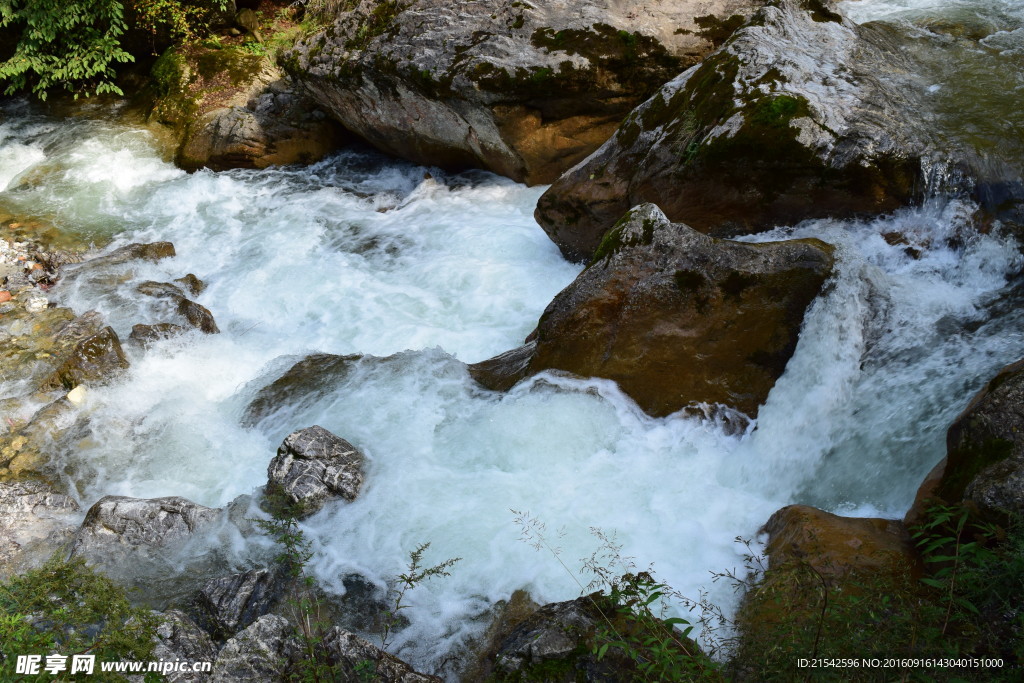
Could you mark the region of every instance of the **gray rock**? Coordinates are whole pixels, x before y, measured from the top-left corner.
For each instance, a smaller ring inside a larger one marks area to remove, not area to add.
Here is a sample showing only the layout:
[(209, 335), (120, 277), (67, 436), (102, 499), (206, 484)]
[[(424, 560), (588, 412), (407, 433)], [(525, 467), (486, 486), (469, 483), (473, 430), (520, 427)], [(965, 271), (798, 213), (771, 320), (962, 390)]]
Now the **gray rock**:
[(350, 632), (334, 626), (324, 636), (322, 646), (327, 661), (334, 667), (338, 680), (363, 680), (360, 676), (361, 671), (369, 671), (372, 665), (372, 680), (384, 683), (427, 683), (440, 682), (441, 678), (416, 672), (408, 664)]
[(301, 41), (282, 59), (286, 69), (322, 107), (349, 129), (384, 151), (419, 163), (449, 167), (482, 167), (530, 184), (550, 182), (605, 141), (625, 114), (667, 80), (706, 54), (765, 0), (649, 0), (645, 3), (553, 0), (537, 3), (500, 0), (485, 3), (472, 0), (415, 0), (399, 3), (364, 0), (340, 6), (329, 27)]
[(297, 656), (299, 645), (294, 635), (294, 629), (283, 616), (265, 615), (231, 639), (227, 641), (220, 651), (212, 668), (210, 679), (219, 683), (238, 683), (267, 682), (284, 680), (290, 658)]
[[(521, 622), (499, 644), (493, 658), (493, 669), (502, 680), (542, 680), (560, 683), (569, 683), (580, 680), (609, 683), (636, 679), (640, 677), (633, 659), (624, 655), (618, 648), (612, 646), (600, 660), (594, 653), (594, 644), (615, 638), (605, 630), (606, 617), (601, 614), (614, 615), (615, 609), (603, 595), (597, 593), (574, 600), (545, 605)], [(635, 634), (639, 640), (646, 635), (642, 631)], [(682, 643), (688, 639), (680, 635), (678, 639)]]
[(832, 272), (832, 248), (816, 239), (754, 244), (710, 238), (680, 223), (670, 223), (656, 206), (649, 204), (635, 207), (607, 235), (592, 263), (546, 307), (531, 341), (519, 349), (469, 367), (471, 375), (486, 387), (502, 391), (525, 377), (547, 370), (559, 370), (585, 377), (601, 377), (613, 380), (649, 414), (661, 417), (695, 404), (723, 405), (754, 417), (795, 349), (805, 312)]
[(83, 556), (91, 562), (110, 566), (127, 556), (144, 556), (155, 550), (181, 545), (220, 517), (221, 511), (199, 505), (180, 497), (171, 497), (151, 499), (138, 499), (119, 496), (105, 496), (90, 508), (76, 535), (70, 551), (71, 556)]
[(977, 394), (950, 427), (947, 433), (947, 457), (939, 466), (931, 482), (926, 482), (927, 495), (920, 492), (914, 508), (922, 508), (930, 498), (937, 498), (948, 503), (970, 502), (989, 518), (1000, 519), (1008, 515), (1024, 513), (1024, 360), (1004, 368)]
[[(298, 632), (284, 617), (267, 614), (224, 644), (214, 664), (211, 679), (220, 683), (249, 683), (253, 681), (271, 681), (286, 680), (289, 675), (299, 675), (305, 667), (302, 660), (309, 661), (310, 654), (298, 636)], [(322, 634), (315, 634), (312, 659), (318, 667), (330, 669), (329, 680), (358, 681), (368, 674), (371, 680), (387, 683), (438, 683), (441, 679), (416, 672), (405, 663), (355, 635), (335, 627)], [(367, 670), (372, 666), (372, 673)]]
[(222, 640), (234, 635), (271, 611), (285, 593), (286, 581), (279, 573), (268, 569), (257, 569), (220, 578), (206, 582), (201, 589), (192, 609), (198, 623), (217, 639)]
[(768, 4), (714, 54), (675, 78), (627, 117), (614, 136), (588, 159), (559, 178), (540, 199), (535, 217), (569, 259), (588, 260), (605, 234), (627, 209), (642, 202), (656, 202), (673, 221), (683, 222), (702, 232), (727, 237), (824, 216), (844, 217), (890, 211), (920, 198), (926, 186), (926, 173), (946, 162), (950, 150), (938, 155), (924, 96), (927, 84), (915, 81), (916, 70), (892, 29), (879, 24), (855, 25), (835, 11), (830, 1), (780, 0)]
[[(217, 655), (217, 650), (209, 635), (197, 625), (183, 612), (176, 610), (170, 610), (159, 615), (161, 620), (157, 628), (153, 654), (153, 659), (167, 662), (180, 661), (192, 663), (213, 662)], [(203, 683), (211, 679), (209, 673), (188, 671), (174, 671), (164, 674), (164, 679), (169, 683)]]
[(350, 501), (355, 499), (363, 482), (363, 466), (364, 456), (351, 444), (321, 427), (315, 426), (292, 433), (286, 438), (268, 468), (268, 480), (267, 491), (269, 498), (279, 494), (285, 498), (287, 506), (301, 517), (309, 516), (320, 509), (329, 497), (340, 497)]
[(81, 510), (75, 500), (66, 495), (55, 492), (41, 481), (24, 481), (0, 482), (0, 579), (39, 566), (72, 537)]

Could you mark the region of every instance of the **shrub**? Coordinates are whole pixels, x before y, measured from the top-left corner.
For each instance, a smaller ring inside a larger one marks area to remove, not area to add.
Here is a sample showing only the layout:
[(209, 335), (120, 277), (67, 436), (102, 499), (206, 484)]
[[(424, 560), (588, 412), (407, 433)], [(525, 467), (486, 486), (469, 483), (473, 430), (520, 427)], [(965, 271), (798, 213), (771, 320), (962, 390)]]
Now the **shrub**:
[(151, 50), (156, 50), (158, 44), (182, 42), (197, 38), (217, 13), (227, 8), (226, 0), (0, 0), (0, 28), (13, 32), (16, 37), (15, 53), (0, 65), (0, 83), (5, 83), (4, 94), (28, 92), (44, 100), (54, 91), (62, 90), (77, 97), (109, 93), (124, 95), (114, 82), (117, 65), (134, 61), (136, 56), (124, 48), (124, 38), (129, 31), (136, 30), (148, 34)]
[[(14, 674), (15, 659), (19, 655), (46, 655), (57, 653), (67, 656), (85, 653), (95, 655), (97, 662), (126, 660), (141, 661), (152, 659), (153, 642), (157, 621), (150, 612), (130, 605), (123, 589), (85, 565), (83, 559), (78, 558), (65, 562), (54, 559), (39, 569), (14, 577), (0, 587), (0, 650), (3, 660), (0, 679)], [(98, 681), (124, 681), (120, 675), (100, 672), (98, 665), (92, 678)], [(50, 676), (39, 675), (39, 680), (53, 680)]]

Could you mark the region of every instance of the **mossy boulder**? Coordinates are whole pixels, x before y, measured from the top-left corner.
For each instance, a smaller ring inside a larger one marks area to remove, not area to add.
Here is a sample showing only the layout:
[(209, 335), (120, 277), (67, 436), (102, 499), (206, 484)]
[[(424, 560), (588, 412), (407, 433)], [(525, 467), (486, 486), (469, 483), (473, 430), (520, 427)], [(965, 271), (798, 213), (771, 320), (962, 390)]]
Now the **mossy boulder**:
[(702, 232), (722, 237), (752, 233), (810, 218), (844, 217), (890, 211), (918, 198), (923, 188), (922, 161), (933, 147), (921, 118), (923, 85), (911, 82), (912, 66), (891, 34), (881, 26), (856, 26), (837, 13), (829, 2), (778, 1), (770, 3), (706, 60), (679, 75), (628, 115), (613, 137), (584, 162), (566, 173), (540, 198), (535, 217), (568, 258), (587, 261), (598, 248), (603, 235), (628, 208), (642, 202), (656, 202), (672, 220), (684, 222)]
[(309, 100), (299, 94), (268, 57), (236, 48), (216, 48), (188, 45), (170, 49), (158, 59), (152, 70), (155, 98), (150, 118), (171, 128), (176, 139), (175, 163), (190, 172), (204, 167), (216, 170), (235, 168), (264, 168), (271, 165), (314, 162), (338, 148), (345, 139), (344, 132)]
[(530, 342), (523, 348), (470, 367), (471, 374), (486, 387), (500, 390), (545, 369), (612, 379), (650, 415), (664, 416), (694, 404), (719, 404), (754, 417), (795, 349), (805, 312), (831, 275), (833, 265), (832, 248), (817, 240), (796, 240), (760, 244), (735, 242), (708, 237), (683, 224), (671, 223), (656, 206), (649, 204), (634, 208), (607, 234), (590, 266), (548, 305)]
[(543, 2), (452, 0), (364, 0), (339, 4), (331, 25), (299, 42), (282, 60), (287, 70), (317, 102), (349, 129), (384, 151), (420, 163), (451, 168), (481, 167), (529, 184), (547, 183), (588, 155), (610, 136), (626, 113), (681, 70), (698, 61), (765, 0), (655, 0), (644, 3)]
[(1024, 361), (1019, 361), (1004, 368), (975, 396), (947, 431), (947, 455), (936, 467), (923, 484), (907, 517), (908, 522), (921, 520), (929, 504), (955, 504), (966, 502), (988, 518), (1003, 521), (1009, 516), (1024, 515)]

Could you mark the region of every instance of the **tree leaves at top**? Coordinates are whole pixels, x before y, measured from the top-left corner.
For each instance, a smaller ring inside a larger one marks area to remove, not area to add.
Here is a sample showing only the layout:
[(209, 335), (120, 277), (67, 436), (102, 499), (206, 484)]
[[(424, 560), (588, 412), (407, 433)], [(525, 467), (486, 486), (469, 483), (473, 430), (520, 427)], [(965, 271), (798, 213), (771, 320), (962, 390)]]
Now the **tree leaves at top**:
[(0, 28), (20, 29), (21, 34), (13, 56), (0, 65), (0, 81), (6, 82), (5, 95), (27, 90), (45, 100), (48, 92), (58, 88), (78, 96), (108, 93), (124, 94), (114, 83), (114, 64), (134, 61), (134, 57), (122, 48), (119, 39), (127, 29), (123, 4), (117, 0), (0, 0)]

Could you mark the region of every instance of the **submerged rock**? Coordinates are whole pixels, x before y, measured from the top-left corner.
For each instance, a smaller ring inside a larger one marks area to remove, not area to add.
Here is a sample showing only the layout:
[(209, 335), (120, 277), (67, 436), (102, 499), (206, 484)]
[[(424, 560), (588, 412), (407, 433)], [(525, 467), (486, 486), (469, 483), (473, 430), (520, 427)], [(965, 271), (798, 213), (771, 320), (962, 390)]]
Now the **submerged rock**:
[(223, 640), (232, 636), (272, 610), (284, 594), (287, 583), (281, 573), (268, 569), (256, 569), (247, 572), (210, 580), (203, 585), (193, 605), (193, 609), (197, 622), (216, 639)]
[(592, 264), (549, 304), (539, 322), (534, 339), (525, 346), (469, 368), (474, 378), (491, 389), (506, 389), (520, 379), (548, 369), (613, 380), (649, 414), (662, 417), (692, 404), (722, 404), (754, 417), (794, 351), (806, 309), (822, 289), (833, 268), (832, 248), (817, 240), (797, 240), (769, 243), (742, 243), (708, 237), (682, 224), (670, 223), (656, 206), (642, 205), (629, 212), (605, 238)]
[(129, 336), (129, 341), (135, 342), (143, 345), (147, 345), (154, 342), (178, 336), (186, 332), (186, 328), (172, 323), (158, 323), (153, 325), (137, 324), (133, 325), (132, 330)]
[(300, 518), (309, 516), (320, 510), (330, 497), (340, 497), (350, 501), (356, 499), (363, 481), (363, 454), (348, 442), (318, 425), (289, 434), (268, 467), (267, 497), (273, 500), (278, 497), (283, 498), (284, 507)]
[(107, 254), (83, 261), (75, 271), (82, 269), (92, 270), (130, 262), (135, 260), (156, 261), (176, 256), (176, 252), (172, 242), (157, 242), (153, 243), (134, 243), (118, 248)]
[(588, 260), (598, 247), (604, 234), (629, 207), (642, 202), (656, 202), (670, 218), (719, 237), (746, 234), (821, 216), (844, 217), (890, 211), (921, 197), (934, 145), (925, 115), (924, 84), (912, 82), (915, 69), (891, 30), (880, 24), (857, 26), (838, 13), (829, 1), (780, 0), (770, 3), (711, 56), (674, 79), (628, 116), (612, 138), (588, 159), (559, 178), (539, 201), (535, 217), (568, 259)]
[(152, 68), (158, 94), (151, 117), (159, 122), (171, 126), (178, 140), (175, 162), (189, 172), (205, 167), (216, 170), (235, 168), (263, 168), (273, 165), (314, 162), (336, 149), (345, 137), (339, 127), (303, 95), (299, 94), (269, 58), (232, 48), (214, 49), (192, 45), (170, 49)]
[(347, 378), (363, 355), (311, 354), (293, 365), (271, 383), (261, 389), (247, 406), (243, 414), (242, 425), (253, 426), (268, 417), (283, 406), (297, 406), (305, 401), (318, 398), (320, 394)]
[(947, 456), (928, 477), (907, 517), (908, 523), (923, 520), (925, 508), (932, 503), (956, 504), (967, 501), (988, 518), (999, 519), (1024, 513), (1024, 361), (1019, 361), (1002, 369), (971, 401), (947, 431)]
[(679, 71), (698, 61), (765, 0), (650, 0), (642, 4), (587, 1), (530, 3), (506, 0), (484, 3), (471, 0), (412, 0), (408, 2), (360, 1), (337, 8), (333, 24), (301, 41), (284, 58), (285, 67), (315, 100), (349, 129), (384, 151), (419, 163), (454, 168), (481, 167), (529, 184), (548, 183), (596, 149), (610, 135), (626, 113)]

